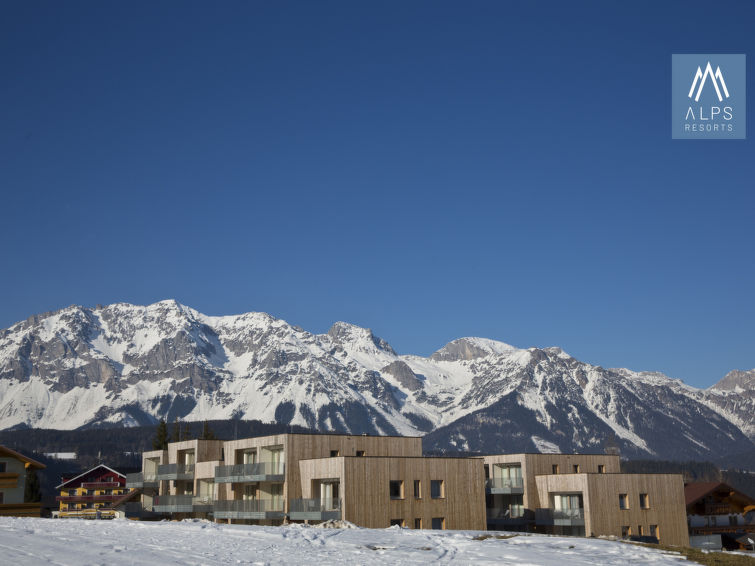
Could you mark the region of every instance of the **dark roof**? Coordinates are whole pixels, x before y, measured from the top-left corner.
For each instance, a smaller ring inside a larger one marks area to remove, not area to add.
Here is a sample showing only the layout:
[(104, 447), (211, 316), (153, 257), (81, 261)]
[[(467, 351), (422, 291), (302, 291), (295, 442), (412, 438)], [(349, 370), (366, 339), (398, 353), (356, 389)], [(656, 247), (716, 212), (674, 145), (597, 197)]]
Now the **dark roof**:
[(0, 455), (4, 454), (15, 458), (29, 465), (26, 467), (31, 467), (35, 468), (42, 469), (46, 468), (46, 466), (39, 462), (21, 454), (7, 447), (0, 445)]
[(698, 501), (702, 498), (715, 491), (719, 490), (728, 492), (735, 495), (740, 499), (751, 502), (749, 504), (755, 504), (755, 500), (746, 494), (736, 490), (727, 484), (722, 482), (696, 482), (685, 485), (685, 505), (688, 506)]
[(136, 496), (141, 494), (141, 490), (137, 488), (138, 489), (133, 489), (128, 492), (118, 499), (112, 502), (107, 508), (113, 509), (126, 502), (130, 500)]

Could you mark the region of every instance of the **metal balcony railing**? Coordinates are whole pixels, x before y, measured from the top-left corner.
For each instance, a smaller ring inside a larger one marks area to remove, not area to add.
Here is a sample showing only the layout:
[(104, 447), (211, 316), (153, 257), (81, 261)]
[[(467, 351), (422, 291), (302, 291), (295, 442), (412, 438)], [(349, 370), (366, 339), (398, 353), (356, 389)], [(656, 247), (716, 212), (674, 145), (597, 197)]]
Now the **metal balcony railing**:
[(523, 506), (519, 505), (499, 508), (491, 507), (486, 510), (488, 520), (501, 520), (505, 521), (509, 520), (514, 521), (525, 521), (525, 511)]
[(216, 483), (235, 483), (261, 481), (269, 481), (282, 480), (285, 470), (285, 463), (262, 462), (251, 464), (242, 464), (230, 466), (217, 466), (215, 469), (215, 479)]
[(194, 464), (167, 464), (158, 466), (157, 473), (157, 480), (189, 480), (194, 478)]
[(123, 497), (123, 495), (117, 494), (102, 494), (100, 495), (78, 495), (60, 496), (56, 496), (56, 501), (68, 503), (73, 502), (99, 502), (114, 501), (119, 498)]

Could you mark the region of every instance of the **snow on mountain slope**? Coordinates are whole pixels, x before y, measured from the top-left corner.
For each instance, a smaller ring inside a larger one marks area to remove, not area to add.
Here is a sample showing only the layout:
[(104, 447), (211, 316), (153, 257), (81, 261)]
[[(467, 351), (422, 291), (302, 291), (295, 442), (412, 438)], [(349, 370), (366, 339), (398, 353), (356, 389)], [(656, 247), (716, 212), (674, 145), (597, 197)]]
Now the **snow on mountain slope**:
[(752, 391), (743, 396), (744, 377), (730, 388), (699, 390), (660, 374), (605, 369), (578, 361), (559, 348), (521, 349), (493, 340), (472, 337), (456, 339), (428, 357), (400, 355), (368, 329), (337, 321), (326, 334), (313, 334), (264, 313), (250, 313), (234, 316), (207, 316), (173, 301), (162, 301), (146, 307), (120, 303), (92, 309), (76, 306), (32, 317), (0, 332), (0, 428), (20, 427), (74, 428), (118, 423), (149, 424), (160, 418), (190, 420), (248, 418), (296, 424), (318, 429), (391, 434), (420, 434), (432, 431), (427, 440), (429, 449), (465, 448), (470, 450), (539, 449), (543, 446), (582, 451), (600, 449), (607, 439), (614, 439), (627, 452), (650, 456), (664, 454), (670, 438), (681, 455), (713, 457), (753, 445)]

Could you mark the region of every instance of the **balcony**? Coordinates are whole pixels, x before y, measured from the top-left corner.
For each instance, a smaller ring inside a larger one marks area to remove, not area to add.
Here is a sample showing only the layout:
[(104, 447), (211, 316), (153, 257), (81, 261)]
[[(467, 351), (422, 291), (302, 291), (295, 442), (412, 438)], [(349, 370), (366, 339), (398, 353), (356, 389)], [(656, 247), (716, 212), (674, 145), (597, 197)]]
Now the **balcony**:
[(532, 519), (531, 511), (527, 512), (522, 506), (509, 506), (511, 507), (493, 508), (487, 508), (487, 523), (499, 526), (522, 526), (531, 521)]
[(194, 480), (194, 465), (190, 464), (186, 465), (182, 464), (169, 464), (158, 466), (156, 479), (160, 481), (167, 480)]
[(126, 487), (132, 489), (136, 488), (143, 489), (151, 488), (156, 489), (160, 486), (156, 476), (150, 475), (145, 476), (143, 473), (134, 473), (132, 474), (127, 474), (126, 479)]
[(217, 499), (214, 503), (214, 519), (282, 519), (284, 516), (283, 498), (273, 500), (268, 499), (232, 500), (218, 501)]
[(151, 507), (149, 508), (144, 507), (140, 502), (129, 502), (125, 504), (125, 515), (127, 519), (150, 520), (157, 520), (165, 517), (163, 514), (154, 512)]
[(291, 520), (313, 520), (317, 521), (336, 520), (341, 519), (341, 499), (295, 499), (290, 501), (289, 516)]
[(542, 525), (565, 526), (584, 526), (584, 508), (560, 509), (558, 510), (546, 508), (536, 509), (536, 525)]
[(153, 506), (152, 508), (155, 513), (207, 513), (213, 511), (213, 502), (210, 496), (195, 496), (190, 493), (185, 495), (166, 495), (156, 496), (153, 500)]
[(118, 488), (122, 485), (118, 482), (85, 482), (81, 484), (81, 488), (88, 489), (103, 489)]
[(242, 464), (231, 466), (217, 466), (215, 469), (215, 483), (238, 483), (261, 482), (267, 481), (272, 482), (280, 482), (284, 481), (284, 475), (285, 467), (283, 463), (263, 462), (252, 464)]
[(122, 497), (122, 494), (102, 494), (100, 495), (78, 495), (60, 496), (56, 496), (56, 501), (67, 503), (77, 503), (100, 502), (114, 501)]
[(513, 478), (490, 478), (486, 480), (486, 492), (493, 495), (500, 494), (508, 495), (513, 494), (524, 494), (523, 477), (515, 477)]

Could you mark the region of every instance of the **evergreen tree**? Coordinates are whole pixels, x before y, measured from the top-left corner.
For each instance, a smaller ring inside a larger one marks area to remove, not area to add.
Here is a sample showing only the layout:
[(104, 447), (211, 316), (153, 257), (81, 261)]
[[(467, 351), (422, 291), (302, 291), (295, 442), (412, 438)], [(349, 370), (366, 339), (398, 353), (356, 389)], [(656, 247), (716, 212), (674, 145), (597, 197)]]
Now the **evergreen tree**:
[(177, 442), (181, 440), (181, 432), (180, 423), (177, 417), (174, 421), (172, 431), (170, 438), (170, 442)]
[(215, 440), (216, 436), (210, 427), (208, 422), (206, 419), (203, 424), (202, 434), (200, 438), (204, 440)]
[(168, 436), (168, 432), (167, 425), (164, 419), (161, 419), (158, 424), (155, 435), (152, 442), (152, 446), (153, 450), (163, 450), (167, 449), (169, 440)]
[(191, 430), (189, 422), (185, 422), (184, 425), (181, 435), (181, 439), (184, 440), (190, 440), (191, 438)]
[(24, 502), (29, 503), (35, 503), (41, 501), (41, 493), (39, 480), (35, 469), (29, 467), (26, 472), (26, 477), (24, 495)]

